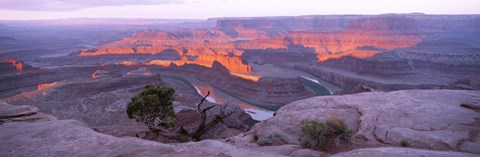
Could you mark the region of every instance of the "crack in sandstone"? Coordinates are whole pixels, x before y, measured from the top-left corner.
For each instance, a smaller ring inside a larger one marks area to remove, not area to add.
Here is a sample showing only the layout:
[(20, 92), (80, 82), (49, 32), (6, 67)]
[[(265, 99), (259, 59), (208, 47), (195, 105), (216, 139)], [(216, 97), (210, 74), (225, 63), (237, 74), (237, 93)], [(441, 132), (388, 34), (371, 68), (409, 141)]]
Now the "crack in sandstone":
[(31, 116), (37, 114), (37, 112), (31, 112), (29, 113), (21, 114), (17, 115), (7, 116), (0, 116), (0, 119), (4, 120), (3, 119), (7, 120), (9, 119), (22, 117)]

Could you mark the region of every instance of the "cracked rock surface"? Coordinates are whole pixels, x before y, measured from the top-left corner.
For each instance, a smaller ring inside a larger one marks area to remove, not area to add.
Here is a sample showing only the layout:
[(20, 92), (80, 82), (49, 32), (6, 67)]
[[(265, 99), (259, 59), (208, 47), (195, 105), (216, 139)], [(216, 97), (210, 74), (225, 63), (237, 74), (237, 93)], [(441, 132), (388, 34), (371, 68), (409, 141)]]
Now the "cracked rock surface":
[(376, 92), (339, 96), (323, 96), (310, 98), (294, 102), (281, 108), (277, 111), (275, 116), (254, 126), (248, 134), (255, 134), (259, 137), (267, 136), (271, 134), (281, 134), (289, 144), (297, 144), (302, 121), (312, 119), (324, 120), (328, 117), (334, 115), (346, 120), (348, 126), (354, 130), (353, 137), (353, 144), (362, 147), (367, 144), (381, 146), (400, 146), (400, 140), (407, 140), (411, 147), (424, 149), (462, 151), (473, 153), (479, 153), (480, 114), (473, 106), (477, 106), (480, 99), (480, 91), (444, 90), (404, 90), (391, 92)]
[[(291, 156), (314, 157), (322, 156), (345, 157), (397, 156), (414, 157), (444, 157), (479, 156), (480, 139), (479, 134), (480, 114), (477, 110), (460, 104), (469, 104), (474, 107), (480, 99), (480, 91), (440, 90), (404, 90), (406, 91), (364, 93), (352, 95), (315, 97), (295, 102), (283, 107), (277, 111), (275, 116), (257, 124), (249, 131), (225, 140), (207, 140), (196, 142), (166, 144), (130, 137), (116, 137), (96, 132), (85, 123), (75, 120), (58, 120), (53, 116), (41, 113), (34, 106), (24, 106), (10, 105), (0, 101), (0, 114), (2, 122), (0, 126), (0, 156), (170, 156), (189, 156), (244, 157), (259, 156), (272, 157)], [(301, 148), (298, 144), (298, 136), (301, 127), (300, 122), (307, 119), (324, 119), (331, 115), (335, 115), (346, 120), (347, 124), (354, 132), (350, 147), (332, 152), (325, 152)], [(285, 143), (274, 146), (259, 146), (253, 138), (253, 134), (259, 137), (276, 134), (278, 138), (283, 138)], [(401, 139), (409, 140), (410, 148), (398, 147)], [(45, 118), (27, 118), (40, 115)]]

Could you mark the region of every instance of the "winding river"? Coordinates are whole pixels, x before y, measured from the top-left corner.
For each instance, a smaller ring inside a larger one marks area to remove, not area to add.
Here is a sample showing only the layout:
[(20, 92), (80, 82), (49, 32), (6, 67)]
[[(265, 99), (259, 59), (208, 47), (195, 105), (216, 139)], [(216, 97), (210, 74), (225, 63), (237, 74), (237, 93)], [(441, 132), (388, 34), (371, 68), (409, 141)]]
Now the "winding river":
[[(207, 101), (220, 104), (236, 104), (253, 118), (254, 120), (261, 121), (265, 120), (273, 116), (274, 111), (269, 110), (258, 107), (250, 104), (246, 102), (228, 94), (208, 83), (195, 78), (189, 77), (185, 77), (177, 76), (184, 79), (190, 83), (201, 96), (205, 96), (209, 90), (211, 94), (206, 99)], [(329, 95), (334, 92), (341, 89), (323, 80), (307, 73), (301, 71), (293, 70), (288, 70), (290, 74), (292, 74), (300, 78), (302, 83), (306, 88), (310, 88), (312, 90), (318, 95)]]

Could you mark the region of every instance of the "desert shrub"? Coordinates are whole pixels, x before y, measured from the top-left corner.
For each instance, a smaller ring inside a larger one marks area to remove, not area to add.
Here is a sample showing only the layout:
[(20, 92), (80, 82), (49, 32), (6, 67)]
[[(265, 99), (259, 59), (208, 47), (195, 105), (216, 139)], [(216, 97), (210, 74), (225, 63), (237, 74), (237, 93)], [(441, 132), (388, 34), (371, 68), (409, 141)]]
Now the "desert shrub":
[(261, 137), (257, 140), (257, 144), (261, 146), (267, 146), (272, 145), (272, 141), (270, 137), (271, 136), (266, 136), (268, 137)]
[[(262, 145), (260, 146), (271, 145), (279, 145), (286, 144), (287, 142), (285, 139), (285, 137), (283, 135), (274, 133), (267, 136), (262, 137), (258, 137), (258, 134), (257, 137), (257, 144)], [(255, 136), (254, 137), (255, 139)]]
[(335, 142), (337, 143), (342, 140), (347, 141), (349, 141), (352, 133), (352, 130), (347, 126), (345, 121), (335, 116), (330, 116), (326, 121), (328, 127), (331, 134), (335, 135)]
[(310, 120), (302, 122), (302, 126), (300, 139), (300, 143), (303, 147), (308, 148), (319, 149), (327, 147), (327, 137), (325, 137), (329, 135), (329, 132), (324, 123), (320, 121), (316, 120)]
[(302, 122), (302, 126), (301, 130), (300, 141), (301, 146), (305, 148), (318, 149), (325, 149), (333, 144), (338, 145), (342, 141), (349, 142), (352, 132), (352, 130), (348, 128), (344, 120), (338, 118), (334, 116), (330, 116), (332, 117), (327, 118), (326, 123), (318, 120), (309, 120)]
[(147, 85), (142, 92), (132, 97), (130, 102), (128, 103), (126, 112), (129, 118), (142, 122), (149, 126), (160, 126), (166, 128), (172, 127), (176, 125), (177, 120), (172, 103), (173, 103), (175, 90), (170, 87), (164, 87), (156, 85)]
[(410, 144), (409, 144), (408, 140), (404, 139), (401, 139), (400, 141), (400, 145), (403, 147), (409, 147)]
[(272, 145), (282, 145), (287, 143), (286, 137), (284, 135), (278, 134), (272, 134), (274, 135), (269, 135), (271, 140), (272, 140)]

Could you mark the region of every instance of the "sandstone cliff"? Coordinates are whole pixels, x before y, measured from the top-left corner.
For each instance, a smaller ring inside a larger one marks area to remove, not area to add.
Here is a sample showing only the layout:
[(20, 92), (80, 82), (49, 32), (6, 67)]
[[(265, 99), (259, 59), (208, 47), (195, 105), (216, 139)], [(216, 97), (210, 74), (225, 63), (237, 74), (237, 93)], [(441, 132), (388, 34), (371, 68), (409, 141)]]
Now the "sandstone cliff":
[[(174, 30), (164, 31), (141, 31), (121, 40), (98, 46), (94, 49), (82, 51), (79, 56), (94, 56), (110, 54), (134, 55), (141, 54), (152, 54), (149, 65), (170, 66), (170, 61), (178, 65), (189, 63), (210, 67), (215, 60), (231, 71), (231, 74), (253, 80), (260, 80), (248, 75), (254, 63), (269, 64), (285, 68), (296, 68), (310, 73), (344, 88), (352, 88), (359, 84), (365, 84), (371, 87), (389, 90), (420, 88), (455, 88), (455, 82), (474, 79), (479, 77), (480, 57), (477, 52), (479, 43), (476, 39), (480, 32), (480, 17), (473, 15), (451, 16), (441, 15), (404, 14), (387, 14), (383, 15), (348, 15), (244, 18), (227, 18), (217, 19), (217, 25), (211, 29)], [(180, 56), (188, 56), (190, 60), (176, 60), (163, 61), (154, 55), (173, 51)], [(472, 86), (466, 89), (479, 89)]]
[(0, 60), (0, 72), (3, 73), (8, 73), (14, 71), (18, 72), (22, 72), (24, 69), (25, 68), (31, 68), (31, 66), (30, 65), (26, 65), (21, 61), (13, 59), (4, 59)]
[(236, 57), (221, 56), (217, 55), (218, 56), (211, 56), (201, 55), (193, 62), (196, 64), (211, 68), (213, 67), (214, 62), (218, 62), (219, 63), (223, 66), (231, 73), (248, 73), (252, 72), (252, 67), (243, 63), (243, 62), (240, 58)]

